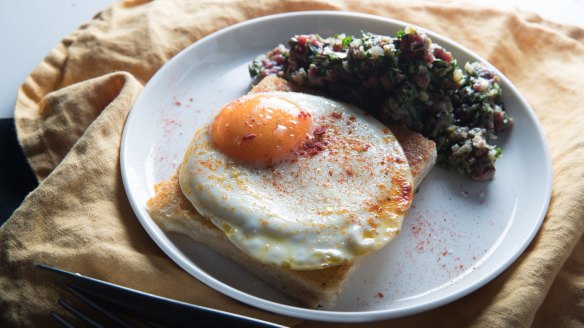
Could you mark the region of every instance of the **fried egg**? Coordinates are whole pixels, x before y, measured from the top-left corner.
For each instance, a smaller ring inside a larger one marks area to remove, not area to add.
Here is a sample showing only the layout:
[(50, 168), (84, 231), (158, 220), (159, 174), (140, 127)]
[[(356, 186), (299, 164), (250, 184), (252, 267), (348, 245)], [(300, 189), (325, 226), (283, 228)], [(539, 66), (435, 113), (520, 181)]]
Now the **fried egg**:
[(179, 178), (182, 191), (197, 210), (225, 233), (228, 238), (243, 251), (262, 262), (298, 270), (319, 269), (346, 263), (380, 249), (396, 237), (413, 198), (413, 183), (407, 160), (401, 147), (389, 129), (356, 107), (317, 96), (290, 92), (267, 92), (243, 96), (224, 106), (197, 130), (186, 152), (180, 169)]

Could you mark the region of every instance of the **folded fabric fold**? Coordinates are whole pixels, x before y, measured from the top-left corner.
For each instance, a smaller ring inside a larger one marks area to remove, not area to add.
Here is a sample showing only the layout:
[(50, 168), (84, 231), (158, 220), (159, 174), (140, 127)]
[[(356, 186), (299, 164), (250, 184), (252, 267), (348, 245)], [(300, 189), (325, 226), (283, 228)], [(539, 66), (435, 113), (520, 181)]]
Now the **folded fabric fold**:
[(15, 110), (15, 118), (20, 144), (40, 184), (0, 229), (0, 326), (43, 326), (61, 293), (35, 269), (35, 264), (43, 263), (144, 291), (192, 303), (251, 316), (285, 325), (304, 327), (325, 327), (338, 325), (309, 322), (270, 313), (237, 302), (211, 289), (186, 273), (164, 255), (146, 233), (132, 211), (123, 187), (119, 165), (119, 150), (125, 120), (143, 86), (163, 64), (183, 48), (214, 31), (241, 21), (265, 15), (296, 10), (346, 10), (370, 13), (407, 21), (448, 36), (483, 56), (513, 81), (534, 109), (544, 128), (552, 153), (554, 179), (552, 201), (542, 228), (528, 249), (511, 267), (490, 283), (472, 294), (450, 304), (415, 316), (363, 325), (368, 327), (445, 325), (452, 326), (557, 326), (584, 325), (584, 219), (584, 147), (584, 120), (584, 101), (582, 77), (584, 62), (584, 29), (553, 25), (533, 16), (450, 2), (390, 2), (371, 0), (361, 2), (337, 0), (308, 2), (304, 1), (179, 1), (161, 0), (153, 2), (125, 1), (108, 8), (64, 39), (31, 74), (20, 89)]

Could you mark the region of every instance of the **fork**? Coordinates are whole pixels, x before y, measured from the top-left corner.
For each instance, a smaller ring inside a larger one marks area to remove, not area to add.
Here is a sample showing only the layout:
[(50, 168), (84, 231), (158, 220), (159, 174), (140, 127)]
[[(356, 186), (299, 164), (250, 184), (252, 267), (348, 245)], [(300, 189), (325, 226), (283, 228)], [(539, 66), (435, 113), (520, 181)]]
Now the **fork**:
[[(186, 326), (207, 327), (259, 327), (274, 328), (283, 326), (257, 319), (178, 301), (146, 293), (45, 265), (37, 265), (42, 269), (52, 273), (62, 282), (66, 284), (65, 288), (73, 299), (67, 300), (62, 298), (57, 301), (70, 317), (92, 327), (108, 327), (112, 326), (127, 327), (182, 327)], [(64, 315), (51, 311), (50, 316), (63, 327), (79, 327)]]

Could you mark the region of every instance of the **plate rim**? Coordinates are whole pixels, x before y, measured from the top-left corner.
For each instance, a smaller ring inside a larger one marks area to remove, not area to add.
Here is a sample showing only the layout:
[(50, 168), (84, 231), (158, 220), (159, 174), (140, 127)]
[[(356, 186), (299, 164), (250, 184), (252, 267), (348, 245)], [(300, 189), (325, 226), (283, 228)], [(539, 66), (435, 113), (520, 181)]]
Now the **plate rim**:
[[(276, 313), (309, 320), (336, 322), (365, 322), (396, 318), (422, 312), (439, 307), (461, 298), (473, 292), (492, 281), (516, 261), (525, 251), (540, 230), (550, 204), (552, 189), (552, 164), (549, 146), (542, 127), (534, 111), (513, 83), (495, 67), (483, 58), (460, 44), (445, 36), (419, 26), (396, 19), (364, 13), (341, 11), (318, 10), (310, 11), (290, 12), (263, 16), (237, 23), (214, 32), (198, 40), (180, 51), (161, 67), (146, 84), (131, 109), (124, 125), (120, 149), (120, 169), (125, 191), (132, 208), (138, 219), (150, 237), (163, 251), (167, 256), (189, 274), (213, 289), (232, 298), (262, 309)], [(389, 309), (365, 311), (341, 311), (319, 310), (298, 307), (279, 303), (246, 293), (222, 282), (197, 268), (201, 276), (195, 276), (185, 267), (190, 265), (182, 258), (175, 253), (181, 251), (174, 245), (168, 245), (160, 240), (156, 229), (160, 229), (149, 216), (145, 210), (143, 204), (139, 204), (132, 194), (132, 185), (128, 159), (130, 150), (129, 143), (130, 134), (127, 128), (137, 114), (135, 109), (140, 107), (150, 86), (162, 78), (165, 68), (172, 65), (193, 48), (215, 38), (248, 25), (252, 25), (271, 20), (308, 16), (335, 16), (371, 20), (394, 25), (413, 26), (423, 31), (435, 39), (449, 43), (468, 56), (490, 65), (505, 82), (515, 96), (535, 128), (543, 147), (545, 179), (545, 203), (541, 205), (540, 214), (533, 227), (525, 236), (525, 241), (506, 262), (489, 272), (486, 278), (474, 282), (463, 289), (436, 300), (421, 303), (415, 306), (411, 306), (401, 309)], [(143, 219), (144, 214), (148, 217), (149, 221)]]

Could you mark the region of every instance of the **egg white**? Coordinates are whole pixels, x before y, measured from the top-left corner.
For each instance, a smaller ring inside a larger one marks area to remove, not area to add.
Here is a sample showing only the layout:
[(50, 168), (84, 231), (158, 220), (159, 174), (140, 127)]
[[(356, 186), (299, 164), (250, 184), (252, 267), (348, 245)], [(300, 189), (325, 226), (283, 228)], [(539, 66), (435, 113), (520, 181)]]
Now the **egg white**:
[(244, 164), (233, 160), (214, 147), (209, 131), (210, 121), (196, 132), (182, 162), (179, 178), (182, 191), (198, 211), (226, 233), (229, 239), (242, 250), (262, 262), (300, 270), (319, 269), (348, 262), (379, 249), (395, 238), (401, 227), (405, 211), (376, 211), (371, 209), (388, 196), (388, 192), (399, 180), (399, 188), (406, 190), (413, 187), (412, 178), (403, 150), (389, 129), (359, 109), (347, 104), (312, 95), (288, 92), (266, 93), (293, 101), (312, 116), (312, 130), (321, 126), (325, 127), (325, 137), (329, 141), (324, 150), (312, 155), (300, 152), (292, 159), (268, 166)]

